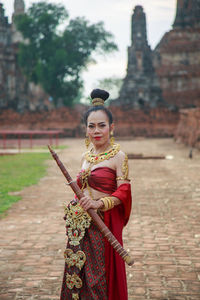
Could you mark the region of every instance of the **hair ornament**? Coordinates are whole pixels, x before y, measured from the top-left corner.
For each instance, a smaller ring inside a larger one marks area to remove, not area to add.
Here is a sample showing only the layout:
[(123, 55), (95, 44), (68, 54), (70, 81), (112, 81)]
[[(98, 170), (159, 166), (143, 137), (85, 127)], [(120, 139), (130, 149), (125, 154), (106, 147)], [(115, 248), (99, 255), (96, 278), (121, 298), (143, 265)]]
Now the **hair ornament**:
[(104, 100), (100, 98), (96, 98), (92, 99), (92, 106), (104, 106)]

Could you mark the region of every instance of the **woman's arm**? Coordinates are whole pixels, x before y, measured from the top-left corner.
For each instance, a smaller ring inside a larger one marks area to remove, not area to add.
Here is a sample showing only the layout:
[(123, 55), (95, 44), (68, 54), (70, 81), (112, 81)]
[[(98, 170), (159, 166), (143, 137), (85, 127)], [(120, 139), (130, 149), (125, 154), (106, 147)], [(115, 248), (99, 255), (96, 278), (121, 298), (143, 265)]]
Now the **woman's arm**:
[[(121, 186), (119, 185), (130, 183), (130, 181), (128, 177), (129, 173), (128, 166), (128, 158), (126, 154), (124, 152), (120, 151), (119, 151), (115, 158), (116, 173), (117, 187), (118, 188)], [(103, 209), (101, 206), (100, 209), (104, 211), (114, 208), (113, 207), (118, 205), (122, 203), (122, 201), (118, 198), (111, 195), (111, 196), (101, 198), (100, 200), (101, 200), (103, 204)]]

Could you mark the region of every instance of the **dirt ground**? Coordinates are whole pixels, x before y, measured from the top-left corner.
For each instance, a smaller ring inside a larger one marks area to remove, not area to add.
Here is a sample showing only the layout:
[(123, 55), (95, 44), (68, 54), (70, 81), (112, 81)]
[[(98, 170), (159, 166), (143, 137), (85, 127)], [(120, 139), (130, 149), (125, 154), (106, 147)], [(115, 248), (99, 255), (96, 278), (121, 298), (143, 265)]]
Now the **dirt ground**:
[[(130, 220), (124, 231), (124, 248), (128, 250), (135, 259), (134, 267), (127, 267), (127, 273), (129, 296), (129, 300), (159, 299), (164, 300), (200, 300), (200, 173), (200, 153), (195, 151), (192, 159), (188, 158), (189, 149), (183, 145), (177, 144), (171, 139), (137, 139), (132, 141), (120, 141), (121, 149), (128, 153), (151, 155), (172, 155), (174, 159), (129, 160), (130, 174), (132, 181), (133, 206)], [(20, 192), (22, 199), (9, 210), (7, 216), (0, 220), (0, 274), (0, 300), (36, 299), (41, 300), (50, 299), (58, 300), (60, 291), (64, 263), (63, 252), (66, 244), (63, 204), (74, 196), (69, 188), (65, 184), (64, 178), (53, 159), (47, 162), (48, 166), (47, 175), (36, 185), (26, 188)], [(81, 153), (85, 151), (83, 141), (78, 139), (67, 139), (62, 142), (70, 147), (59, 152), (60, 158), (67, 167), (74, 179), (79, 170)]]

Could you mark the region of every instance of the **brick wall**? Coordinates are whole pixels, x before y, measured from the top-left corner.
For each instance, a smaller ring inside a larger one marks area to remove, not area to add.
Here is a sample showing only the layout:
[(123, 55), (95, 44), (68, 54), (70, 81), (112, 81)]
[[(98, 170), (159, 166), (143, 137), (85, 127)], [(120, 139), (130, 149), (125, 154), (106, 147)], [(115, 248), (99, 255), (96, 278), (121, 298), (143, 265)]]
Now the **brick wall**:
[(177, 129), (175, 133), (175, 138), (176, 140), (184, 143), (187, 145), (200, 149), (200, 108), (195, 108), (193, 109), (185, 109), (180, 111), (180, 120), (178, 124)]
[[(79, 104), (75, 109), (62, 108), (55, 110), (36, 112), (26, 112), (22, 114), (9, 110), (4, 110), (0, 115), (0, 119), (1, 129), (16, 129), (20, 130), (25, 129), (63, 129), (64, 135), (73, 137), (84, 136), (85, 132), (85, 125), (81, 122), (82, 114), (88, 107)], [(157, 108), (145, 111), (133, 109), (124, 110), (120, 107), (110, 107), (113, 114), (115, 125), (115, 135), (121, 137), (135, 136), (158, 137), (168, 137), (173, 136), (179, 119), (179, 115), (177, 112), (173, 112), (166, 109)]]

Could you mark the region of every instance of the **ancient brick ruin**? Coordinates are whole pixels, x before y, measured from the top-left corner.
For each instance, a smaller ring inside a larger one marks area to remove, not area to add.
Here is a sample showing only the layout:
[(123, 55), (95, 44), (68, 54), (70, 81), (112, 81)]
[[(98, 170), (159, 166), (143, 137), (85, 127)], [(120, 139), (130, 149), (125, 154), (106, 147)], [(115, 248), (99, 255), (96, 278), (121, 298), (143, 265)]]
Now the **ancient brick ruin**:
[(162, 104), (163, 102), (161, 91), (157, 77), (153, 65), (152, 55), (152, 51), (149, 45), (148, 45), (146, 29), (146, 16), (143, 10), (142, 6), (135, 6), (134, 12), (132, 16), (131, 31), (131, 45), (128, 49), (128, 59), (127, 74), (125, 78), (120, 92), (119, 99), (113, 101), (113, 105), (131, 106), (133, 108), (144, 108), (145, 106), (153, 108), (158, 106)]
[(184, 109), (180, 111), (180, 121), (175, 132), (175, 138), (178, 142), (182, 142), (191, 147), (195, 147), (199, 149), (200, 151), (200, 108), (196, 108), (194, 109)]
[(156, 69), (156, 72), (159, 78), (164, 100), (171, 106), (176, 106), (180, 108), (200, 106), (200, 0), (177, 0), (177, 10), (175, 20), (173, 25), (173, 29), (165, 34), (154, 51), (154, 65)]
[(200, 106), (200, 0), (177, 0), (177, 10), (175, 20), (173, 25), (173, 29), (165, 34), (153, 52), (148, 44), (146, 32), (146, 18), (142, 6), (136, 6), (132, 16), (132, 34), (131, 45), (128, 49), (128, 57), (127, 74), (120, 92), (120, 95), (115, 104), (128, 104), (135, 108), (141, 108), (144, 106), (155, 107), (167, 104), (169, 108), (182, 108), (187, 107)]
[[(85, 136), (85, 125), (81, 121), (84, 111), (86, 111), (87, 107), (83, 105), (78, 105), (75, 107), (70, 109), (65, 107), (48, 111), (48, 112), (41, 111), (37, 112), (24, 112), (22, 115), (12, 110), (4, 110), (0, 115), (0, 129), (21, 130), (27, 129), (32, 130), (50, 130), (59, 129), (63, 130), (63, 136), (72, 137)], [(177, 126), (179, 118), (179, 113), (171, 111), (165, 108), (162, 109), (158, 108), (151, 109), (150, 111), (130, 109), (130, 110), (126, 112), (126, 117), (122, 108), (112, 106), (110, 109), (113, 114), (115, 126), (115, 131), (114, 129), (115, 136), (122, 138), (122, 137), (129, 138), (132, 136), (161, 137), (171, 137), (173, 136)]]
[[(131, 45), (128, 49), (128, 56), (127, 73), (121, 89), (119, 98), (111, 104), (125, 107), (123, 106), (130, 106), (137, 109), (142, 109), (145, 107), (153, 108), (162, 106), (174, 108), (180, 108), (191, 107), (200, 105), (200, 0), (177, 0), (177, 10), (172, 30), (165, 34), (153, 52), (148, 43), (146, 28), (146, 16), (142, 6), (136, 6), (133, 12), (131, 24)], [(21, 112), (27, 110), (41, 110), (51, 106), (47, 96), (40, 87), (35, 87), (32, 83), (28, 83), (22, 74), (18, 66), (17, 61), (18, 43), (22, 40), (22, 36), (16, 29), (14, 22), (14, 17), (25, 12), (24, 0), (14, 0), (14, 10), (11, 25), (5, 15), (3, 6), (0, 2), (0, 108), (12, 108), (17, 111)]]
[[(172, 30), (165, 34), (154, 50), (149, 47), (146, 30), (146, 17), (142, 6), (136, 6), (133, 12), (131, 27), (131, 45), (128, 49), (128, 57), (127, 74), (121, 89), (119, 98), (113, 102), (110, 108), (113, 112), (116, 125), (115, 134), (120, 137), (129, 136), (153, 136), (166, 137), (176, 135), (176, 139), (194, 145), (199, 143), (200, 134), (197, 128), (200, 124), (196, 121), (199, 117), (199, 108), (188, 110), (189, 107), (200, 107), (200, 0), (177, 0), (177, 10)], [(10, 25), (4, 11), (2, 4), (0, 5), (0, 124), (2, 129), (63, 129), (65, 136), (84, 136), (84, 127), (81, 121), (81, 113), (88, 108), (77, 106), (73, 109), (63, 108), (53, 111), (47, 95), (40, 88), (28, 83), (22, 74), (17, 64), (18, 44), (22, 37), (15, 27), (13, 20)], [(24, 12), (24, 0), (15, 0), (13, 17)], [(187, 109), (183, 111), (178, 111), (183, 108)]]
[(3, 5), (0, 2), (0, 109), (4, 109), (11, 108), (16, 111), (21, 112), (28, 110), (36, 110), (47, 109), (50, 105), (48, 97), (40, 87), (28, 82), (22, 73), (18, 65), (17, 60), (18, 46), (20, 41), (22, 41), (22, 35), (18, 32), (14, 23), (14, 17), (24, 13), (25, 8), (23, 0), (15, 0), (14, 5), (14, 12), (12, 18), (12, 24), (9, 23), (4, 11)]

